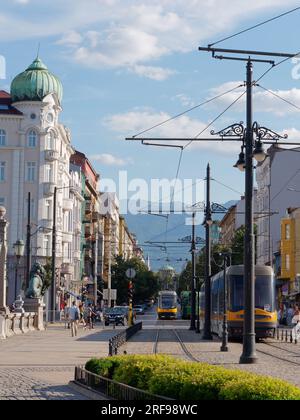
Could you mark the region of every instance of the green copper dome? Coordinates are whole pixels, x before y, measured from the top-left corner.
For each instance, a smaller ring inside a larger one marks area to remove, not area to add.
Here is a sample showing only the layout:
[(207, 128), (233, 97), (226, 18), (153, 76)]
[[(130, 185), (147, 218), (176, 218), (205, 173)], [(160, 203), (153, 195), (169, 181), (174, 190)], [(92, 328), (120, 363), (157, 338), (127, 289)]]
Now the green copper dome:
[(45, 96), (51, 93), (56, 93), (60, 103), (61, 102), (63, 90), (61, 82), (56, 76), (49, 72), (48, 68), (45, 65), (39, 58), (36, 58), (32, 64), (23, 72), (15, 77), (11, 85), (11, 94), (13, 102), (28, 101), (42, 101)]

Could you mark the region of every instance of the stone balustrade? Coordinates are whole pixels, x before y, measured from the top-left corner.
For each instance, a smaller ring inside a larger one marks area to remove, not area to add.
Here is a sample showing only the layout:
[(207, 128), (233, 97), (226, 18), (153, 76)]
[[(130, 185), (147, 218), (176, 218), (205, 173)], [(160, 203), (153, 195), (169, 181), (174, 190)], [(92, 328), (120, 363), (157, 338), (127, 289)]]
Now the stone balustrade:
[(38, 317), (37, 313), (33, 312), (27, 312), (22, 314), (18, 313), (0, 314), (0, 339), (5, 339), (10, 337), (14, 335), (18, 335), (25, 334), (31, 331), (40, 330), (38, 323)]

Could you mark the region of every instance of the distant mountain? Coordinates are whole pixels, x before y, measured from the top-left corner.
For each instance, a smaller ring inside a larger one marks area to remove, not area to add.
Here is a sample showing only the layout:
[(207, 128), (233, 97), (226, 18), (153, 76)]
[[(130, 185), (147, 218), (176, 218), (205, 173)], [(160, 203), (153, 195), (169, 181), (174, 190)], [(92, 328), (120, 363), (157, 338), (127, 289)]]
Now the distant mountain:
[[(190, 250), (191, 246), (190, 243), (175, 244), (173, 243), (163, 244), (158, 242), (176, 242), (183, 238), (192, 234), (192, 221), (191, 214), (170, 214), (168, 218), (164, 217), (147, 214), (140, 214), (134, 215), (130, 214), (124, 215), (130, 231), (136, 234), (139, 244), (143, 247), (145, 256), (149, 255), (152, 270), (156, 271), (164, 265), (172, 265), (177, 272), (181, 272), (187, 261), (191, 259)], [(196, 223), (196, 236), (205, 238), (205, 230), (202, 224), (204, 217), (203, 212), (197, 214)], [(236, 203), (236, 201), (230, 201), (222, 205), (226, 208), (228, 208)], [(213, 218), (218, 221), (223, 218), (223, 214), (215, 214)], [(147, 244), (147, 241), (154, 242), (156, 244)], [(148, 209), (147, 204), (143, 208)], [(163, 249), (164, 245), (168, 248)]]

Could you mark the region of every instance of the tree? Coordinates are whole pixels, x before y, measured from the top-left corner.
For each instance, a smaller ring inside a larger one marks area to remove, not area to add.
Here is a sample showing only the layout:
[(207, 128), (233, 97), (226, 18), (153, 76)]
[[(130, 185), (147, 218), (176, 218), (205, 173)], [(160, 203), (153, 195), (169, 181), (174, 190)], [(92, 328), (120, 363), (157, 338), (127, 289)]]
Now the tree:
[(155, 297), (159, 289), (158, 276), (151, 271), (149, 271), (146, 264), (138, 258), (135, 257), (127, 261), (121, 256), (117, 256), (115, 259), (115, 263), (112, 267), (112, 288), (117, 289), (117, 303), (122, 304), (128, 301), (128, 286), (129, 280), (126, 276), (127, 269), (134, 268), (137, 274), (133, 280), (134, 294), (133, 293), (135, 303), (150, 298)]

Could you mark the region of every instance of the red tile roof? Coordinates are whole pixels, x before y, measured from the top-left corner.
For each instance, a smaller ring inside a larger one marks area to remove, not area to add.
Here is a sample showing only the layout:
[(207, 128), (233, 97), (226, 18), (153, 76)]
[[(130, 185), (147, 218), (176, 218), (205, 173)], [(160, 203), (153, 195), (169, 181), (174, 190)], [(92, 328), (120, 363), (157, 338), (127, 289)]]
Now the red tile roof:
[(1, 90), (0, 91), (0, 115), (22, 115), (24, 114), (11, 105), (12, 104), (12, 100), (10, 94), (5, 91)]

